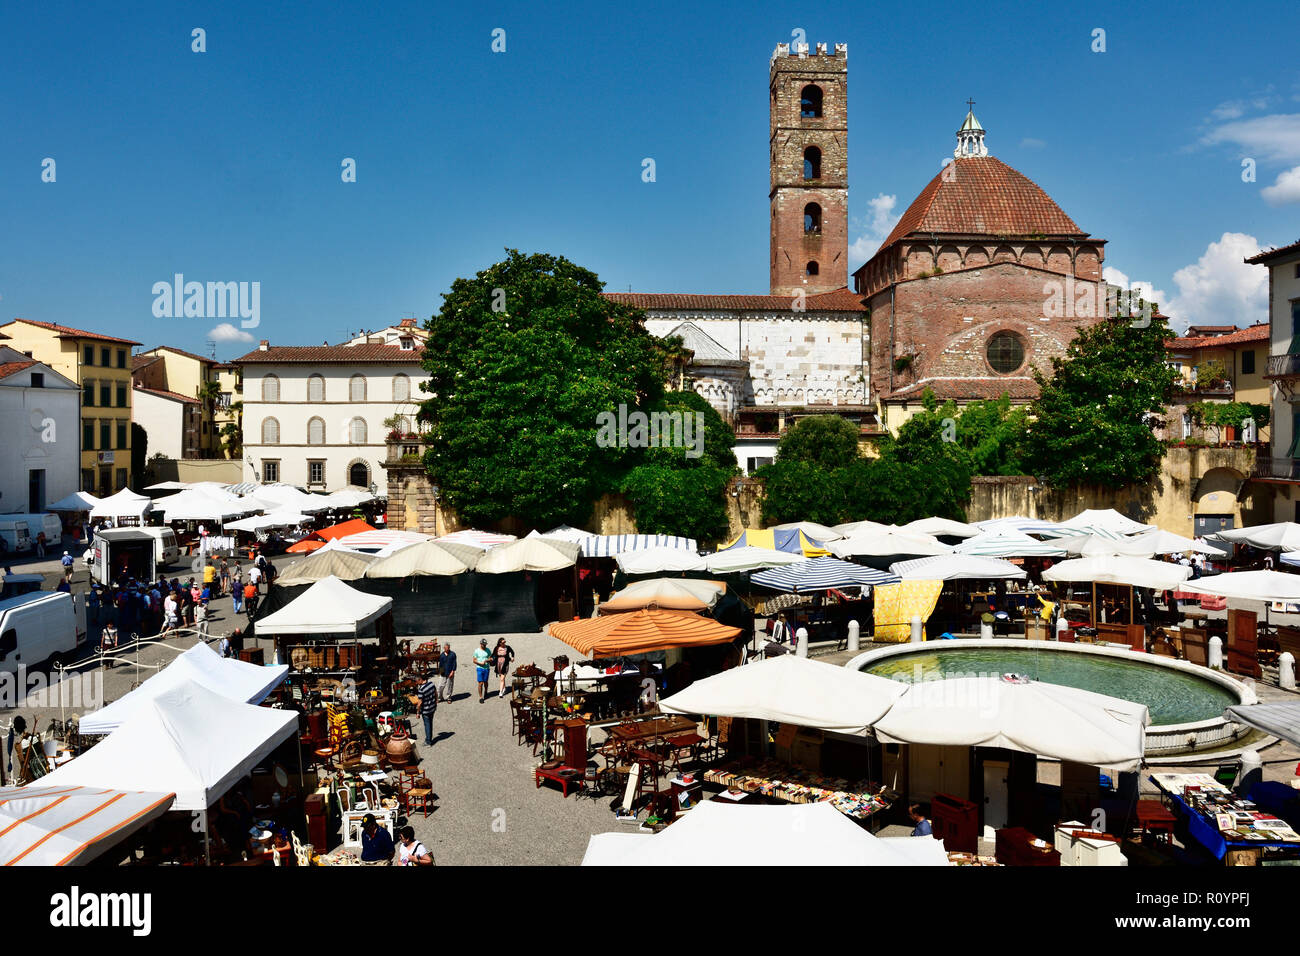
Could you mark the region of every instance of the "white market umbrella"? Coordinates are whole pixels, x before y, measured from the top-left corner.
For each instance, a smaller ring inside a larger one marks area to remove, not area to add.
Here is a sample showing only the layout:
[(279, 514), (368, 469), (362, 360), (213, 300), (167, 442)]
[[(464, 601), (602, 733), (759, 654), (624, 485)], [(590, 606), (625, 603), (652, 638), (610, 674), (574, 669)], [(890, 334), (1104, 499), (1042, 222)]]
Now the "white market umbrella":
[(1099, 530), (1121, 535), (1131, 535), (1152, 529), (1155, 526), (1136, 521), (1113, 509), (1086, 509), (1060, 525), (1061, 530), (1067, 534)]
[(1200, 553), (1221, 558), (1228, 556), (1226, 549), (1160, 529), (1153, 530), (1133, 535), (1128, 540), (1151, 549), (1154, 554), (1167, 554)]
[(1182, 588), (1192, 569), (1181, 565), (1129, 556), (1093, 556), (1059, 562), (1042, 573), (1045, 581), (1105, 583), (1150, 588), (1160, 591)]
[(900, 530), (908, 533), (928, 535), (938, 537), (953, 537), (966, 538), (973, 537), (980, 533), (981, 529), (975, 525), (939, 517), (931, 517), (913, 521), (901, 526)]
[(605, 833), (591, 836), (582, 866), (751, 866), (767, 868), (803, 866), (949, 866), (942, 841), (931, 838), (877, 838), (825, 802), (772, 806), (726, 805), (721, 800), (705, 800), (658, 834)]
[(336, 539), (340, 546), (354, 550), (382, 549), (394, 546), (411, 545), (433, 540), (432, 535), (412, 531), (389, 529), (375, 529), (344, 536)]
[(1239, 599), (1273, 602), (1300, 603), (1300, 575), (1270, 570), (1251, 570), (1225, 573), (1189, 581), (1180, 586), (1181, 590)]
[(885, 524), (868, 520), (857, 521), (842, 523), (832, 527), (839, 537), (850, 537), (863, 531), (896, 531), (900, 529), (895, 525)]
[(58, 511), (89, 512), (99, 503), (101, 499), (87, 492), (75, 492), (46, 507), (48, 511)]
[(1028, 574), (1021, 568), (1003, 559), (963, 554), (947, 554), (897, 562), (891, 565), (890, 570), (904, 580), (971, 580), (1024, 579)]
[(629, 611), (650, 607), (662, 609), (699, 611), (712, 608), (726, 591), (726, 585), (721, 582), (696, 579), (666, 578), (653, 578), (632, 583), (614, 594), (599, 606), (600, 613)]
[(644, 534), (597, 535), (592, 534), (578, 540), (582, 555), (589, 557), (616, 557), (621, 553), (663, 548), (679, 550), (687, 550), (692, 553), (698, 553), (697, 539), (663, 534), (652, 535)]
[(841, 538), (843, 534), (831, 527), (811, 521), (801, 521), (774, 525), (769, 530), (799, 530), (806, 536), (824, 545), (831, 541)]
[(1045, 556), (1063, 556), (1066, 552), (1054, 542), (1039, 541), (1025, 533), (1005, 527), (1000, 530), (987, 531), (959, 543), (952, 548), (953, 553), (1005, 558), (1012, 557)]
[(662, 712), (760, 719), (861, 736), (907, 691), (908, 684), (793, 655), (784, 655), (733, 668), (696, 681), (680, 692), (659, 701)]
[(543, 572), (572, 567), (576, 562), (579, 550), (575, 543), (539, 538), (522, 539), (490, 549), (480, 559), (475, 570), (481, 574), (509, 573), (523, 571)]
[(365, 569), (365, 578), (402, 578), (414, 576), (453, 576), (473, 569), (484, 554), (483, 550), (467, 545), (460, 545), (439, 540), (429, 540), (404, 547), (387, 556), (378, 558)]
[(889, 573), (829, 556), (800, 560), (781, 567), (771, 568), (754, 574), (751, 579), (752, 584), (790, 593), (808, 593), (848, 587), (867, 587), (898, 583), (898, 576)]
[(929, 556), (948, 553), (951, 549), (931, 535), (907, 533), (895, 528), (880, 529), (862, 529), (843, 539), (830, 542), (827, 548), (839, 558), (858, 557)]
[(1144, 755), (1144, 737), (1149, 718), (1147, 706), (1077, 688), (1004, 677), (959, 678), (916, 682), (873, 727), (881, 742), (962, 746), (998, 747), (1120, 770), (1137, 770)]
[(472, 529), (466, 529), (442, 536), (439, 540), (468, 544), (484, 549), (489, 549), (513, 542), (518, 539), (513, 535), (496, 533)]
[(804, 560), (802, 553), (795, 553), (751, 546), (731, 547), (705, 557), (705, 569), (712, 573), (733, 573), (785, 565)]
[(620, 570), (627, 574), (641, 574), (666, 572), (701, 571), (707, 568), (705, 559), (692, 549), (669, 547), (654, 547), (640, 550), (620, 552), (614, 556)]
[(47, 786), (43, 780), (24, 787), (0, 788), (0, 866), (74, 866), (88, 863), (164, 813), (172, 806), (175, 795), (169, 792), (126, 791), (87, 786)]
[(239, 531), (256, 532), (275, 528), (296, 527), (310, 521), (311, 517), (303, 513), (293, 512), (275, 511), (264, 515), (257, 515), (224, 523), (223, 528), (227, 531)]
[(1154, 542), (1145, 539), (1146, 535), (1125, 536), (1088, 533), (1049, 539), (1050, 543), (1065, 550), (1069, 555), (1090, 556), (1125, 556), (1151, 558), (1156, 553)]
[(1022, 534), (1048, 536), (1069, 533), (1061, 530), (1061, 525), (1048, 521), (1018, 515), (1014, 516), (975, 522), (976, 526), (984, 532), (1014, 532)]
[(1234, 543), (1243, 543), (1261, 549), (1287, 552), (1300, 550), (1300, 524), (1293, 522), (1281, 522), (1245, 528), (1224, 530), (1208, 537), (1216, 540)]

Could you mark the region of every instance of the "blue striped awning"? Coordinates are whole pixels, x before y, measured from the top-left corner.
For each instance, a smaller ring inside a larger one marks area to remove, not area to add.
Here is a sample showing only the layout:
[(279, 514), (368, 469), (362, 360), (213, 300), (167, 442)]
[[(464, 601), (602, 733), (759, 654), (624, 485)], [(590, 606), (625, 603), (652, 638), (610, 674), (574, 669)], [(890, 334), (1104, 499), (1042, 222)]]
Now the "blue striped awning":
[(866, 587), (896, 583), (901, 579), (896, 575), (831, 557), (820, 557), (795, 562), (791, 564), (758, 572), (752, 575), (751, 582), (774, 590), (798, 593), (857, 586)]
[(585, 557), (612, 557), (621, 553), (660, 547), (681, 549), (693, 552), (698, 550), (696, 539), (664, 534), (655, 535), (645, 534), (625, 534), (621, 535), (589, 535), (577, 540)]

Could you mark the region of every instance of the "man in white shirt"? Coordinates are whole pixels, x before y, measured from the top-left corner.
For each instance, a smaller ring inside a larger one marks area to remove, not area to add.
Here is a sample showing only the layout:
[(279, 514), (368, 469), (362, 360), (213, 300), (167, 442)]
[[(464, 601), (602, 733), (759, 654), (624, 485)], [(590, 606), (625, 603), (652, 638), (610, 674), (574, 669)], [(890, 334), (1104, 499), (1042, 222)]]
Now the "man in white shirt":
[(260, 585), (263, 575), (262, 568), (256, 564), (250, 568), (248, 573), (250, 582), (260, 591)]

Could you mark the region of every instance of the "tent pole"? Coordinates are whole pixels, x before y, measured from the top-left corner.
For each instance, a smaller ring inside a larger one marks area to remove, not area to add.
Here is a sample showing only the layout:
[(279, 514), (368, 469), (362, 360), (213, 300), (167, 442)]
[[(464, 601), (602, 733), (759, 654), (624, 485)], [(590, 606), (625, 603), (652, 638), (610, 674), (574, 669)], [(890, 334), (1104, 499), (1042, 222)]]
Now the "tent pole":
[(208, 809), (206, 808), (202, 811), (203, 815), (204, 849), (205, 865), (210, 867), (211, 865), (209, 828)]

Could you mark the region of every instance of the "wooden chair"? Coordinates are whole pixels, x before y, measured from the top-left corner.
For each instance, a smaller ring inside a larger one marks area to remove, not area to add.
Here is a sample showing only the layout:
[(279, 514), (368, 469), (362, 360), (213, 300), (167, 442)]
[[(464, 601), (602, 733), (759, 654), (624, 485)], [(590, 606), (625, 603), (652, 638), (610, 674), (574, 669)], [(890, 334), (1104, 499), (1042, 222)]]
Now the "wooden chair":
[(434, 807), (433, 802), (434, 794), (432, 782), (428, 777), (424, 776), (416, 780), (410, 790), (406, 792), (405, 797), (408, 809), (408, 815), (416, 809), (420, 809), (426, 819)]
[(296, 865), (299, 866), (309, 866), (311, 861), (311, 852), (313, 848), (311, 844), (303, 845), (298, 838), (296, 832), (291, 832), (290, 837)]
[(1208, 635), (1206, 629), (1184, 627), (1181, 631), (1181, 641), (1183, 649), (1184, 659), (1190, 663), (1208, 667)]

